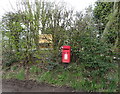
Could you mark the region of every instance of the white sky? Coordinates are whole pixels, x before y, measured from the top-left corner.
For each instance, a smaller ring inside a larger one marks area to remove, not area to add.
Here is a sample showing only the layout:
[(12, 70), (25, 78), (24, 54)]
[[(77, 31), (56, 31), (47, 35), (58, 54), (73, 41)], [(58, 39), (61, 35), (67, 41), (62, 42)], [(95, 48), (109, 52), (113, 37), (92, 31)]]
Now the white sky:
[[(66, 2), (67, 4), (67, 6), (69, 6), (73, 8), (74, 10), (81, 11), (83, 10), (91, 4), (93, 5), (95, 1), (98, 1), (96, 0), (49, 0), (49, 1), (62, 2)], [(16, 5), (16, 1), (21, 1), (19, 0), (0, 0), (0, 19), (2, 15), (6, 12), (12, 11), (11, 5), (15, 8)], [(32, 0), (32, 1), (33, 1), (34, 0)], [(11, 4), (10, 5), (10, 3), (11, 3)], [(47, 1), (48, 1), (48, 0), (47, 0)]]

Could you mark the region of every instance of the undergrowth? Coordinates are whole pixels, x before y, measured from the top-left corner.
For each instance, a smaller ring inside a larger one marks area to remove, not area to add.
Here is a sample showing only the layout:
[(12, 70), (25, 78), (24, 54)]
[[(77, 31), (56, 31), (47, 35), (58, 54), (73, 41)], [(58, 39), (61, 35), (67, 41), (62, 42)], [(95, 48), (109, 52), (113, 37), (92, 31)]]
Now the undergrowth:
[[(118, 80), (118, 76), (117, 65), (115, 65), (113, 70), (107, 74), (106, 75), (105, 77), (101, 77), (92, 79), (90, 79), (86, 77), (84, 77), (82, 70), (83, 66), (82, 65), (78, 65), (74, 63), (71, 64), (69, 64), (65, 69), (64, 66), (58, 66), (52, 70), (44, 70), (39, 67), (34, 65), (30, 67), (29, 72), (29, 79), (31, 79), (35, 80), (39, 82), (43, 82), (54, 85), (58, 86), (62, 86), (71, 87), (76, 90), (81, 91), (88, 91), (95, 92), (93, 91), (102, 92), (116, 92), (117, 88)], [(4, 78), (8, 79), (13, 78), (21, 80), (24, 80), (25, 78), (25, 69), (21, 68), (17, 68), (16, 66), (12, 66), (9, 72), (5, 72), (5, 74), (3, 74), (3, 78)]]
[[(68, 66), (69, 67), (65, 69), (61, 67), (58, 67), (57, 70), (49, 71), (43, 73), (38, 76), (37, 80), (41, 82), (44, 82), (60, 86), (66, 86), (71, 87), (77, 90), (82, 91), (88, 91), (95, 92), (93, 91), (100, 92), (116, 92), (117, 88), (118, 80), (118, 75), (117, 70), (113, 72), (110, 72), (106, 77), (102, 77), (91, 79), (88, 78), (83, 76), (82, 69), (80, 65), (72, 64)], [(115, 76), (112, 76), (113, 75)]]

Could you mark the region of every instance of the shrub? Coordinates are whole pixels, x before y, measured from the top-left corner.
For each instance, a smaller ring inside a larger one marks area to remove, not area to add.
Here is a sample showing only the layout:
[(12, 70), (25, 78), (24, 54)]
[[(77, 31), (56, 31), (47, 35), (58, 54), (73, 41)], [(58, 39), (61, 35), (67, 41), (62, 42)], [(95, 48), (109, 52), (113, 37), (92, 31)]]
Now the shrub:
[(12, 65), (13, 63), (18, 61), (18, 60), (14, 52), (10, 51), (8, 52), (3, 52), (3, 60), (2, 61), (3, 67), (8, 67)]
[[(104, 81), (102, 80), (106, 80), (106, 82), (104, 82), (104, 85), (106, 85), (107, 81), (105, 75), (107, 75), (111, 69), (112, 70), (115, 66), (115, 63), (113, 61), (113, 57), (114, 55), (110, 49), (111, 49), (110, 45), (109, 45), (105, 43), (100, 42), (98, 39), (88, 36), (84, 36), (86, 35), (82, 36), (79, 36), (72, 40), (73, 42), (71, 46), (72, 46), (72, 62), (76, 63), (81, 65), (82, 67), (81, 66), (83, 73), (83, 77), (88, 80), (85, 81), (85, 84), (89, 85), (89, 87), (91, 87), (90, 91), (95, 90), (97, 90), (96, 84), (98, 84), (102, 82)], [(98, 88), (101, 87), (102, 89), (102, 86), (98, 86)], [(113, 84), (114, 83), (115, 85), (115, 82), (111, 83)]]

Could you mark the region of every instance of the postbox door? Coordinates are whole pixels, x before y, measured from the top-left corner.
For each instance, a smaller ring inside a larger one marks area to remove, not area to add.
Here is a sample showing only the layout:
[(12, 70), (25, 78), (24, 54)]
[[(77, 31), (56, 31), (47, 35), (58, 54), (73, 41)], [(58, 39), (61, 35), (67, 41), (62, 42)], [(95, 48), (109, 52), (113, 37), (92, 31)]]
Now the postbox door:
[(67, 63), (71, 62), (70, 61), (70, 51), (68, 50), (64, 50), (62, 54), (62, 62)]

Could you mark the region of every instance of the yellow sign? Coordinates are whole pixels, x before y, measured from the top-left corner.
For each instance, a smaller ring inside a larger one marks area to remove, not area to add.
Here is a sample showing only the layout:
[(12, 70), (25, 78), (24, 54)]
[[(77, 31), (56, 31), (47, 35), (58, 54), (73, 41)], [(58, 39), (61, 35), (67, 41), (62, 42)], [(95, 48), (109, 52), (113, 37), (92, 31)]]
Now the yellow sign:
[(39, 42), (40, 48), (52, 48), (52, 42), (53, 44), (52, 38), (53, 40), (52, 34), (40, 34), (39, 37)]
[(42, 34), (39, 36), (40, 40), (39, 38), (39, 43), (53, 43), (52, 40), (52, 34)]

